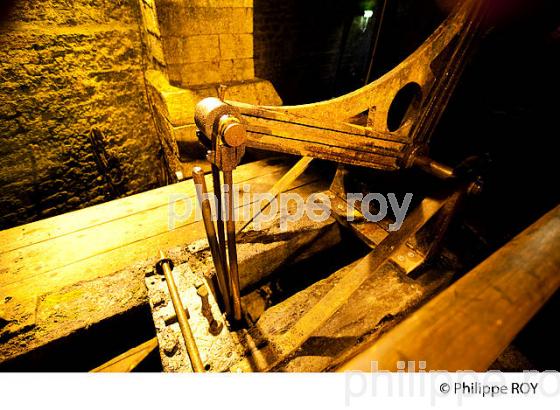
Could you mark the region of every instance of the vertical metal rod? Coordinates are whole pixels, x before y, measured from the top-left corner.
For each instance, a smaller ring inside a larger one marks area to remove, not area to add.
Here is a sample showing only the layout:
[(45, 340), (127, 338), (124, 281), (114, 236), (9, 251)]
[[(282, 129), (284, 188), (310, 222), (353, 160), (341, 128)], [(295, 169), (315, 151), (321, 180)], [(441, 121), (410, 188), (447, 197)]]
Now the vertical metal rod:
[(203, 372), (205, 371), (192, 331), (188, 322), (187, 314), (183, 305), (173, 277), (169, 259), (167, 259), (163, 251), (160, 251), (160, 265), (166, 280), (171, 298), (176, 314), (180, 329), (184, 339), (187, 352), (191, 362), (192, 366), (194, 372)]
[(229, 286), (229, 280), (225, 264), (225, 260), (220, 250), (215, 228), (212, 219), (212, 212), (203, 170), (199, 167), (194, 167), (192, 173), (196, 188), (197, 195), (202, 212), (204, 224), (212, 257), (217, 274), (219, 289), (223, 300), (223, 304), (228, 315), (232, 314)]
[(369, 84), (372, 75), (374, 62), (376, 57), (381, 30), (386, 12), (387, 4), (387, 0), (383, 0), (381, 7), (378, 11), (374, 25), (372, 44), (371, 49), (369, 61), (364, 83), (364, 86)]
[[(223, 209), (223, 204), (222, 191), (220, 177), (220, 171), (218, 167), (213, 163), (211, 167), (212, 171), (213, 184), (216, 201), (217, 223), (217, 227), (219, 248), (224, 266), (225, 273), (227, 274), (228, 272), (226, 250), (226, 243), (224, 226)], [(228, 281), (228, 295), (230, 295), (229, 280)]]
[(233, 190), (233, 180), (232, 171), (224, 171), (224, 184), (227, 189), (226, 198), (226, 220), (227, 242), (229, 262), (229, 268), (231, 283), (231, 287), (233, 303), (233, 316), (236, 321), (240, 321), (242, 317), (241, 314), (240, 291), (236, 245), (236, 233), (234, 215)]

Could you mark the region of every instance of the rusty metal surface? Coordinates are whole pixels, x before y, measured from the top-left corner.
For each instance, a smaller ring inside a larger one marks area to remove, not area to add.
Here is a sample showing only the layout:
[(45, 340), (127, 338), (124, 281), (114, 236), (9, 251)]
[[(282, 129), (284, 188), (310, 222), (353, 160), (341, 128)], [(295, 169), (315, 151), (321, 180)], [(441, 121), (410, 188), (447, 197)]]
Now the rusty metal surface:
[(182, 302), (173, 276), (171, 260), (166, 257), (163, 251), (160, 251), (160, 259), (156, 265), (156, 270), (159, 274), (163, 274), (168, 288), (168, 290), (179, 326), (189, 359), (194, 372), (204, 372), (204, 365), (200, 357), (199, 351), (190, 326), (188, 318), (189, 315)]
[(224, 184), (227, 189), (225, 197), (226, 211), (226, 222), (227, 246), (228, 262), (231, 290), (231, 296), (233, 308), (233, 319), (238, 322), (242, 319), (240, 287), (237, 254), (236, 231), (234, 216), (233, 179), (232, 172), (227, 170), (224, 174)]
[[(230, 280), (226, 263), (224, 258), (225, 254), (220, 247), (213, 220), (212, 212), (205, 179), (204, 174), (201, 168), (195, 167), (193, 170), (193, 177), (196, 187), (199, 204), (202, 210), (202, 216), (214, 265), (215, 267), (220, 299), (228, 315), (232, 315), (232, 303), (230, 295)], [(218, 223), (221, 224), (221, 216)], [(222, 240), (222, 244), (226, 240)]]
[[(175, 266), (173, 272), (178, 292), (182, 303), (189, 312), (189, 323), (206, 371), (218, 372), (227, 371), (235, 362), (239, 361), (242, 353), (241, 347), (236, 341), (236, 336), (230, 332), (225, 324), (225, 318), (222, 314), (214, 297), (211, 292), (199, 292), (200, 288), (206, 286), (203, 275), (192, 270), (189, 264), (185, 262)], [(164, 277), (153, 272), (145, 278), (145, 281), (159, 345), (160, 355), (164, 371), (169, 372), (193, 372), (192, 367), (182, 340), (181, 332)]]

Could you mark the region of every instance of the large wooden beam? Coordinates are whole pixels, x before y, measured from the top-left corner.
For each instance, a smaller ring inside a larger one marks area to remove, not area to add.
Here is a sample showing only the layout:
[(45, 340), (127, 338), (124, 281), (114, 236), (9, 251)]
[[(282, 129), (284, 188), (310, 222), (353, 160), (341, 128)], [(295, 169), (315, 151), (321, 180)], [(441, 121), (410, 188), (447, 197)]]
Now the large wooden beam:
[[(186, 198), (196, 203), (194, 183), (190, 180), (140, 194), (14, 228), (0, 232), (0, 345), (0, 362), (32, 350), (111, 317), (118, 315), (147, 302), (143, 281), (143, 270), (130, 267), (153, 259), (158, 250), (184, 246), (205, 236), (203, 224), (193, 216), (177, 221), (173, 227), (169, 223), (169, 209), (174, 206), (180, 214)], [(266, 192), (289, 168), (289, 162), (276, 160), (261, 161), (241, 166), (234, 173), (235, 184), (251, 184), (251, 192)], [(312, 187), (317, 177), (305, 173), (291, 188), (304, 187), (308, 190), (323, 190), (323, 186)]]
[(355, 370), (370, 371), (375, 369), (396, 371), (398, 361), (426, 361), (426, 370), (440, 370), (457, 371), (462, 370), (485, 371), (533, 316), (560, 287), (560, 205), (524, 231), (466, 275), (388, 333), (377, 342), (370, 346), (340, 367), (339, 371)]

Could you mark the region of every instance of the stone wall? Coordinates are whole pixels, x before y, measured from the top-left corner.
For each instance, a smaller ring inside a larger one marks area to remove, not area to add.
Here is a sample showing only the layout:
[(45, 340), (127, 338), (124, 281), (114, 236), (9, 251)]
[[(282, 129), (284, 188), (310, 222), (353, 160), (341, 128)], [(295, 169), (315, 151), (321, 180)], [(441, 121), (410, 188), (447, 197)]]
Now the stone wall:
[(208, 166), (205, 156), (205, 150), (198, 141), (194, 121), (194, 106), (202, 99), (208, 97), (218, 97), (218, 88), (224, 85), (223, 98), (259, 105), (280, 105), (282, 102), (271, 83), (254, 75), (253, 48), (253, 0), (139, 0), (142, 18), (142, 36), (149, 58), (150, 68), (145, 75), (148, 85), (148, 97), (155, 121), (157, 132), (162, 144), (169, 182), (189, 177), (193, 166)]
[(142, 41), (145, 47), (146, 61), (147, 68), (152, 69), (157, 69), (163, 72), (167, 72), (167, 66), (163, 48), (161, 32), (156, 7), (156, 0), (137, 0), (140, 8), (140, 26), (142, 37)]
[(166, 60), (168, 77), (172, 85), (185, 87), (226, 82), (249, 80), (254, 79), (253, 50), (253, 0), (155, 0), (161, 33), (161, 39)]
[(139, 16), (137, 0), (17, 0), (9, 3), (9, 10), (4, 10), (0, 33), (0, 136), (2, 140), (0, 147), (0, 229), (58, 214), (155, 187), (160, 179), (159, 152), (160, 148), (147, 104), (143, 74), (142, 49), (138, 24)]

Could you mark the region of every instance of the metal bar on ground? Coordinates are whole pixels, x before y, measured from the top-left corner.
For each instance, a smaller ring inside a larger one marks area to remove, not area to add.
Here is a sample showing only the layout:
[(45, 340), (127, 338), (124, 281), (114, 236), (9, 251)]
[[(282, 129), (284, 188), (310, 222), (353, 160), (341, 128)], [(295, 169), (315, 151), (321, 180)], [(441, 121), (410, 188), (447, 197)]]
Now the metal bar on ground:
[(163, 251), (160, 251), (160, 260), (157, 266), (163, 271), (169, 291), (170, 295), (176, 314), (180, 329), (184, 339), (186, 349), (191, 362), (192, 366), (194, 372), (204, 372), (205, 370), (192, 331), (188, 322), (188, 317), (182, 302), (172, 274), (171, 261), (167, 258)]

